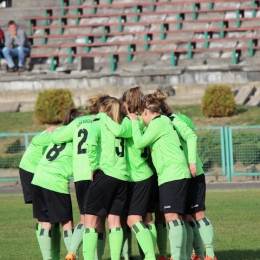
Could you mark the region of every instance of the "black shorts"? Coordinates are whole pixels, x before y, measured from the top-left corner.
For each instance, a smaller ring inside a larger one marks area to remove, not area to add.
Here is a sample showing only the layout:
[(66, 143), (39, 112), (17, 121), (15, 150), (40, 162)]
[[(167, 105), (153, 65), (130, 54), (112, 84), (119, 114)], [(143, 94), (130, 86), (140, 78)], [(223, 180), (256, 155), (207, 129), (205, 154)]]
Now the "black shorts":
[(33, 189), (33, 185), (31, 184), (34, 174), (25, 170), (24, 170), (21, 168), (19, 168), (19, 174), (20, 176), (23, 193), (24, 198), (24, 202), (27, 204), (32, 204)]
[(206, 187), (205, 176), (203, 173), (195, 178), (191, 178), (189, 186), (187, 201), (186, 208), (186, 214), (191, 214), (206, 210), (205, 203)]
[(181, 215), (185, 214), (185, 212), (186, 202), (190, 179), (180, 179), (182, 180), (177, 180), (169, 182), (167, 182), (159, 186), (160, 204), (160, 210), (165, 213), (177, 213)]
[(56, 223), (60, 222), (64, 222), (68, 221), (73, 220), (72, 210), (72, 206), (70, 194), (65, 194), (56, 192), (34, 185), (33, 188), (33, 209), (34, 217), (38, 219), (39, 221), (44, 222)]
[(74, 182), (74, 183), (76, 194), (76, 196), (80, 213), (80, 214), (84, 215), (84, 208), (87, 192), (89, 185), (90, 181), (88, 180), (82, 180), (84, 181), (80, 181)]
[(94, 181), (90, 182), (87, 194), (84, 210), (85, 214), (89, 214), (99, 216), (106, 216), (110, 214), (119, 216), (123, 214), (125, 208), (127, 189), (128, 182), (117, 179), (107, 175), (101, 170), (98, 170), (94, 176)]
[(157, 174), (154, 173), (151, 177), (152, 179), (152, 185), (151, 189), (149, 202), (148, 207), (148, 208), (147, 212), (150, 213), (154, 213), (155, 211), (155, 203), (158, 202), (159, 202), (159, 194), (158, 179)]
[(128, 185), (127, 195), (126, 204), (126, 213), (129, 217), (129, 215), (133, 215), (146, 216), (146, 215), (148, 211), (150, 201), (151, 191), (153, 183), (153, 176), (151, 176), (151, 177), (145, 180), (137, 182), (129, 182)]

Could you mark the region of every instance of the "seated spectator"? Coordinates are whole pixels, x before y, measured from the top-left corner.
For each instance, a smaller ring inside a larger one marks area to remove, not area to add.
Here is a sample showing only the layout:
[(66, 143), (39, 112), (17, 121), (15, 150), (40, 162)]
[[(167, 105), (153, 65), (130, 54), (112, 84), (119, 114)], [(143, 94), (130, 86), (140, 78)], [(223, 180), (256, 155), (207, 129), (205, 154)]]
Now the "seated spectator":
[(2, 53), (2, 49), (4, 46), (4, 33), (0, 27), (0, 72), (1, 70), (1, 61)]
[(18, 27), (16, 23), (14, 21), (10, 21), (8, 24), (8, 29), (5, 33), (5, 46), (2, 51), (3, 55), (7, 61), (8, 65), (8, 69), (7, 72), (15, 72), (16, 70), (13, 60), (13, 57), (18, 57), (18, 72), (22, 72), (26, 69), (24, 68), (25, 62), (25, 57), (30, 55), (30, 46), (26, 34), (22, 28)]

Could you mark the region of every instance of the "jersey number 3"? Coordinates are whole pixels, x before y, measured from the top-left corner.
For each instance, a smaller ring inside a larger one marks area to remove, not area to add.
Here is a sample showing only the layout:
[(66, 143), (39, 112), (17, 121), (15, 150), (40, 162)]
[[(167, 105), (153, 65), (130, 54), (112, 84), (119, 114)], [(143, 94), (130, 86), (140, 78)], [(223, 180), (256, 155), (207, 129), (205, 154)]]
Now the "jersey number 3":
[(120, 144), (120, 147), (115, 147), (116, 154), (120, 157), (124, 157), (124, 139), (119, 137), (117, 137), (115, 138), (120, 140), (119, 146)]

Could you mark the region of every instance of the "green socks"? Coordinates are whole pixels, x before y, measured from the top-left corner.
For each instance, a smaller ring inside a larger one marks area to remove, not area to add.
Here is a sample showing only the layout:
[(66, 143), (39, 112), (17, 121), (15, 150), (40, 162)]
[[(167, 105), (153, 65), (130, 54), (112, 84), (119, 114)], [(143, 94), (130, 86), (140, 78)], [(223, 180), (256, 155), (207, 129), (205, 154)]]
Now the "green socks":
[(194, 237), (193, 244), (193, 248), (196, 256), (198, 256), (202, 259), (204, 259), (204, 251), (201, 238), (198, 227), (195, 221), (196, 220), (193, 220), (188, 223), (191, 225), (191, 226), (193, 230)]
[(138, 222), (134, 225), (133, 225), (132, 229), (136, 235), (136, 238), (141, 248), (145, 255), (145, 259), (148, 260), (155, 260), (155, 256), (154, 247), (153, 241), (149, 230), (148, 229), (144, 224), (142, 221)]
[(123, 241), (123, 231), (121, 227), (117, 227), (109, 230), (109, 238), (110, 252), (111, 260), (116, 260), (120, 259), (121, 252)]
[(68, 253), (69, 253), (70, 248), (72, 239), (73, 231), (73, 229), (69, 229), (71, 230), (67, 230), (63, 231), (63, 236), (65, 245)]
[(97, 247), (95, 251), (95, 259), (98, 260), (102, 260), (102, 257), (104, 253), (106, 241), (106, 233), (98, 233), (98, 236)]
[(154, 249), (155, 251), (157, 237), (157, 233), (156, 228), (154, 223), (150, 224), (148, 224), (148, 229), (150, 233), (152, 240)]
[(79, 223), (74, 229), (74, 231), (72, 237), (70, 248), (68, 252), (73, 252), (76, 257), (77, 253), (77, 252), (79, 248), (82, 243), (83, 239), (84, 225), (85, 224)]
[(165, 256), (163, 257), (167, 258), (167, 234), (166, 223), (158, 223), (157, 225), (156, 223), (157, 239), (157, 244), (160, 256)]
[(59, 223), (54, 223), (56, 224), (52, 224), (51, 237), (51, 245), (52, 259), (55, 260), (60, 260), (60, 241), (61, 235)]
[(39, 240), (41, 228), (41, 223), (36, 223), (36, 235), (39, 246), (40, 248), (40, 240)]
[(208, 218), (207, 219), (206, 217), (201, 220), (197, 222), (197, 223), (201, 238), (205, 246), (206, 251), (206, 255), (210, 256), (213, 260), (214, 258), (214, 235), (213, 228)]
[(132, 255), (132, 233), (130, 228), (126, 225), (124, 225), (123, 228), (123, 241), (122, 252), (124, 259), (125, 260), (129, 260), (129, 256), (130, 258)]
[(42, 254), (43, 260), (52, 260), (51, 243), (51, 230), (49, 229), (41, 229), (39, 239), (41, 252)]
[(97, 244), (98, 238), (98, 234), (96, 229), (94, 228), (86, 228), (84, 233), (83, 236), (83, 256), (85, 260), (94, 260), (95, 258), (95, 251)]
[(169, 235), (171, 254), (171, 258), (175, 260), (180, 260), (181, 258), (181, 248), (183, 240), (183, 229), (181, 221), (179, 220), (180, 219), (171, 221), (168, 223), (169, 227)]
[(186, 230), (187, 235), (186, 246), (186, 255), (188, 260), (189, 258), (190, 260), (193, 249), (193, 242), (194, 238), (193, 229), (191, 225), (191, 222), (193, 225), (193, 222), (189, 221), (185, 221), (184, 223)]
[(184, 222), (185, 221), (181, 221), (181, 223), (183, 231), (182, 247), (181, 248), (181, 260), (187, 260), (186, 248), (187, 244), (187, 233), (186, 228)]

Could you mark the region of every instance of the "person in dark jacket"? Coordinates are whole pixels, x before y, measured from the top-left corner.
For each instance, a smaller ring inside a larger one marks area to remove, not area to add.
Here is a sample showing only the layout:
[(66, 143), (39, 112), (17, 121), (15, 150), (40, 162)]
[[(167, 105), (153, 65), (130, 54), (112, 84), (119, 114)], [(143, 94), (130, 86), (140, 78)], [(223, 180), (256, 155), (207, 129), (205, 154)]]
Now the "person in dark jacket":
[(0, 27), (0, 72), (1, 70), (1, 61), (2, 53), (2, 49), (4, 46), (4, 33), (2, 29)]
[(8, 30), (4, 33), (5, 39), (5, 46), (2, 51), (3, 55), (7, 61), (8, 65), (8, 69), (7, 72), (15, 72), (16, 70), (13, 60), (13, 57), (18, 57), (18, 72), (22, 72), (25, 70), (24, 65), (25, 61), (25, 57), (30, 55), (30, 45), (28, 40), (26, 34), (22, 28), (18, 27), (18, 26), (14, 21), (10, 21), (8, 24)]

